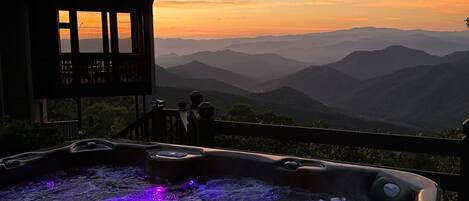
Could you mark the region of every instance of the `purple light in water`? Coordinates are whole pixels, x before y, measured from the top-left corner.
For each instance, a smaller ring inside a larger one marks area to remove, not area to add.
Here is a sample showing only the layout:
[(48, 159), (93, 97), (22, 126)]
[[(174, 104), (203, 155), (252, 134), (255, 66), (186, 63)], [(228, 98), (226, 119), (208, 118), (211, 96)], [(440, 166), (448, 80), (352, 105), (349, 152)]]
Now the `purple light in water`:
[(110, 198), (106, 200), (108, 201), (179, 201), (178, 196), (169, 192), (167, 192), (166, 188), (162, 186), (155, 186), (157, 187), (152, 187), (137, 193), (120, 197)]
[(162, 186), (157, 186), (150, 190), (151, 193), (153, 197), (152, 197), (153, 199), (151, 200), (162, 201), (166, 200), (166, 189)]
[(188, 190), (193, 189), (198, 187), (197, 181), (194, 179), (192, 179), (188, 181), (183, 183), (181, 186), (181, 189), (186, 190)]
[(159, 186), (155, 188), (155, 191), (158, 193), (162, 193), (166, 192), (166, 190), (163, 186)]
[(55, 182), (53, 181), (46, 181), (45, 183), (48, 190), (49, 188), (49, 190), (54, 188), (55, 186)]

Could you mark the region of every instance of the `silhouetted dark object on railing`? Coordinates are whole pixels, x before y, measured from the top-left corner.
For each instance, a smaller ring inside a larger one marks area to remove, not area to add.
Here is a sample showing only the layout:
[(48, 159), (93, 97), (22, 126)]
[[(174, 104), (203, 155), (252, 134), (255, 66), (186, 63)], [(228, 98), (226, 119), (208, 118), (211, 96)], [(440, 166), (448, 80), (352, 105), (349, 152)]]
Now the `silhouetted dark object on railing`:
[(468, 17), (465, 21), (467, 26), (468, 28), (469, 26), (469, 19)]
[(45, 123), (44, 124), (45, 127), (49, 127), (54, 128), (60, 131), (60, 132), (63, 136), (65, 140), (72, 140), (81, 139), (82, 137), (79, 132), (78, 125), (78, 121), (76, 120), (71, 120), (67, 121), (53, 121)]
[[(179, 103), (179, 110), (172, 110), (157, 107), (133, 124), (114, 137), (138, 140), (147, 140), (209, 147), (213, 147), (215, 136), (224, 135), (266, 138), (284, 141), (293, 141), (305, 143), (313, 143), (377, 149), (386, 150), (449, 156), (461, 158), (460, 174), (456, 174), (390, 167), (383, 167), (411, 172), (425, 176), (435, 181), (445, 190), (458, 192), (460, 201), (469, 200), (469, 186), (466, 181), (469, 181), (469, 145), (468, 138), (460, 139), (446, 139), (405, 135), (387, 134), (329, 129), (271, 125), (214, 120), (214, 109), (209, 102), (203, 102), (203, 97), (200, 92), (196, 91), (191, 94), (191, 110), (185, 113), (185, 104)], [(465, 136), (469, 136), (469, 120), (463, 123), (463, 132)], [(145, 134), (141, 136), (137, 134), (143, 130)], [(173, 124), (167, 119), (174, 118)]]

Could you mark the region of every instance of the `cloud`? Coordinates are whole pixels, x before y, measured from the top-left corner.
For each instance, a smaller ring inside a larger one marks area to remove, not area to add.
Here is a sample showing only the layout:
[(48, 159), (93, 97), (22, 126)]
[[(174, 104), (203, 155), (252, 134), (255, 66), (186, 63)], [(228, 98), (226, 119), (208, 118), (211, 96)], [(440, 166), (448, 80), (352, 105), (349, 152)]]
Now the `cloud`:
[(368, 4), (368, 6), (375, 7), (393, 8), (408, 9), (410, 8), (413, 9), (436, 10), (444, 12), (448, 12), (452, 13), (457, 12), (469, 12), (469, 0), (401, 0), (385, 1), (381, 0), (377, 1)]

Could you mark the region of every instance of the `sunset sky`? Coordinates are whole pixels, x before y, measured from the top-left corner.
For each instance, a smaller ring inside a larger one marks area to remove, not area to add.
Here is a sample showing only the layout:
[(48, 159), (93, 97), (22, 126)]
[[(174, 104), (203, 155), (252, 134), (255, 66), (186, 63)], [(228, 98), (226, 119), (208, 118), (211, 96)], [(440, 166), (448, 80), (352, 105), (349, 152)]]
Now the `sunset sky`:
[(157, 37), (164, 38), (180, 37), (185, 38), (217, 38), (293, 34), (328, 31), (356, 27), (370, 26), (381, 27), (389, 27), (405, 29), (420, 29), (446, 31), (454, 31), (465, 30), (464, 20), (469, 16), (469, 0), (464, 0), (155, 0), (154, 9), (155, 31)]
[[(459, 31), (467, 29), (464, 22), (469, 15), (469, 0), (155, 0), (154, 11), (155, 35), (160, 38), (195, 38), (199, 39), (214, 38), (245, 37), (264, 35), (278, 35), (320, 32), (368, 26), (407, 29), (420, 29), (442, 31)], [(80, 38), (95, 38), (101, 36), (100, 12), (83, 12), (78, 15)], [(122, 18), (118, 16), (119, 27), (130, 27), (128, 16)], [(121, 37), (128, 37), (131, 33), (126, 33)], [(121, 29), (119, 33), (130, 32)], [(69, 13), (67, 13), (61, 13), (61, 18)]]

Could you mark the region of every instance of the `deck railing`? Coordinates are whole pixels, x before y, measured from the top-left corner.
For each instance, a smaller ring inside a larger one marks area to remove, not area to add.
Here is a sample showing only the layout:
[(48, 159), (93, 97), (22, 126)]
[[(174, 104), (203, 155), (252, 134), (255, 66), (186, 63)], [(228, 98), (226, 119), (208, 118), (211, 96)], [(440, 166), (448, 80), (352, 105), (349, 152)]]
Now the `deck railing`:
[(63, 136), (65, 140), (74, 140), (79, 139), (82, 137), (79, 132), (78, 125), (78, 121), (76, 120), (69, 120), (65, 121), (52, 121), (45, 123), (44, 124), (45, 127), (49, 127), (57, 129)]
[(144, 56), (128, 54), (120, 54), (116, 55), (97, 53), (81, 53), (77, 55), (69, 54), (61, 54), (58, 60), (58, 67), (57, 71), (39, 71), (34, 74), (37, 85), (35, 92), (36, 98), (61, 98), (68, 97), (72, 98), (81, 97), (135, 95), (147, 94), (151, 92), (151, 71), (152, 67)]
[[(461, 161), (458, 174), (391, 167), (383, 167), (411, 172), (425, 176), (433, 180), (439, 184), (442, 189), (449, 191), (457, 192), (459, 201), (465, 201), (469, 200), (469, 186), (466, 181), (469, 181), (469, 141), (467, 137), (460, 139), (448, 139), (397, 134), (388, 134), (368, 132), (349, 131), (345, 130), (272, 125), (224, 121), (214, 119), (214, 109), (209, 102), (203, 102), (203, 96), (198, 92), (191, 94), (191, 108), (188, 112), (184, 112), (187, 121), (183, 121), (184, 117), (179, 110), (155, 109), (121, 132), (115, 138), (121, 138), (156, 141), (171, 143), (181, 135), (181, 131), (177, 132), (168, 132), (168, 125), (174, 125), (167, 121), (168, 116), (177, 116), (176, 121), (183, 125), (186, 138), (179, 138), (178, 143), (185, 144), (212, 147), (214, 143), (215, 136), (223, 135), (266, 138), (284, 141), (294, 141), (304, 143), (312, 143), (376, 149), (386, 150), (458, 157)], [(151, 124), (152, 130), (151, 135), (157, 137), (150, 137), (147, 133), (144, 137), (136, 138), (129, 137), (130, 131), (144, 126), (145, 122)], [(469, 135), (469, 121), (463, 122), (463, 133), (465, 136)], [(179, 129), (178, 126), (173, 129)]]
[(132, 140), (149, 141), (173, 143), (184, 144), (192, 144), (189, 140), (190, 138), (187, 129), (187, 112), (185, 108), (171, 109), (164, 108), (162, 105), (155, 106), (151, 111), (112, 137), (115, 138), (128, 139)]
[(145, 57), (139, 56), (121, 54), (117, 56), (95, 53), (83, 53), (78, 56), (65, 54), (60, 56), (60, 75), (61, 77), (60, 84), (65, 85), (73, 84), (82, 85), (105, 84), (132, 83), (146, 83), (151, 81), (150, 70), (145, 64)]

